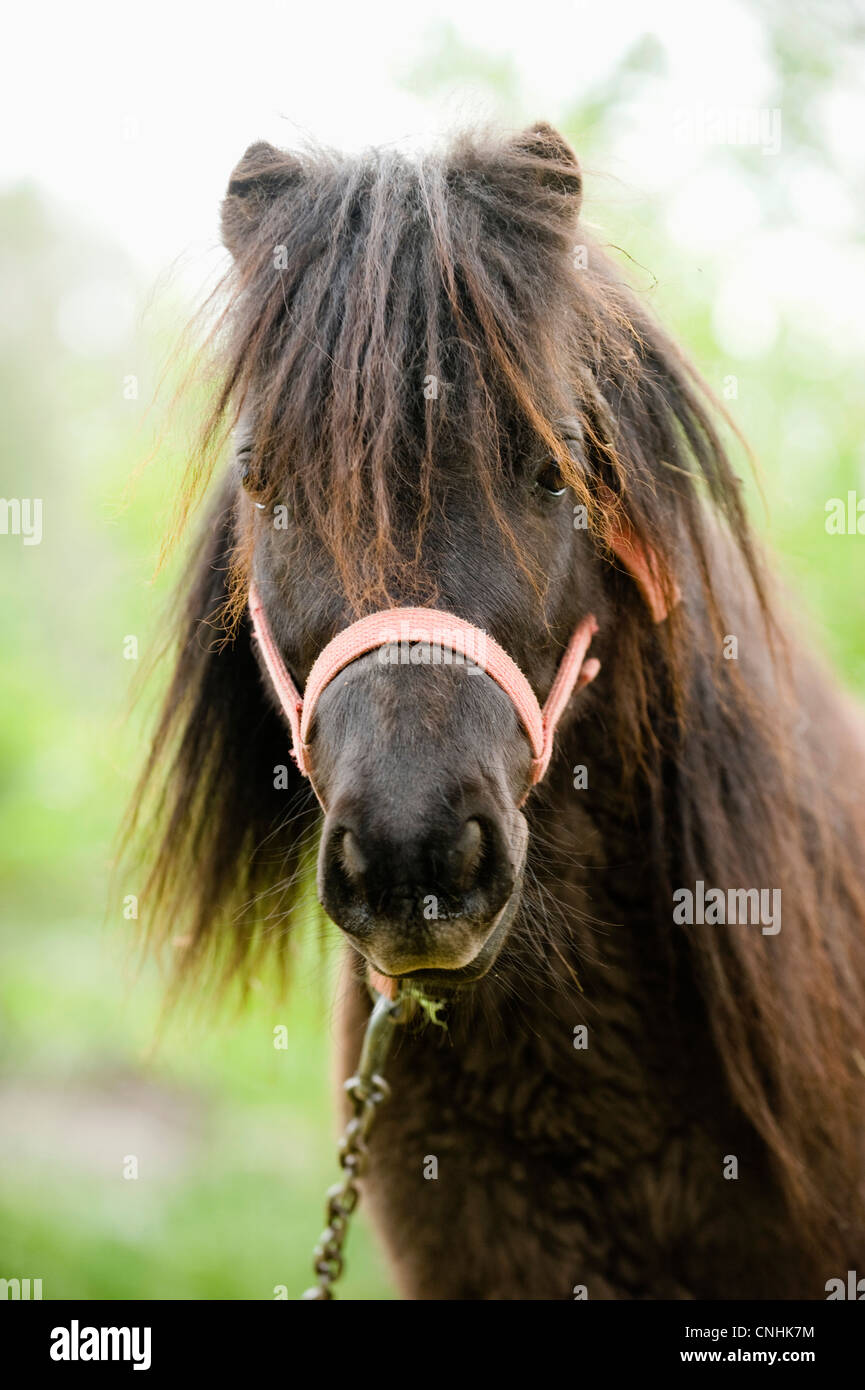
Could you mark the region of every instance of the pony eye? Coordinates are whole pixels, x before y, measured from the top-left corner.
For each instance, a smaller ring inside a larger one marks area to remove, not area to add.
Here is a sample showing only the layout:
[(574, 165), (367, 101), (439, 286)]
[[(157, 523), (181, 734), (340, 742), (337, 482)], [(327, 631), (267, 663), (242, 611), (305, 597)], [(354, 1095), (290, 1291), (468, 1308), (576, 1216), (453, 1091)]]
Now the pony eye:
[(249, 462), (241, 464), (240, 478), (241, 484), (246, 491), (252, 496), (255, 507), (262, 511), (266, 510), (266, 505), (256, 499), (255, 494), (257, 490), (256, 480), (253, 474)]
[(254, 495), (259, 486), (259, 482), (253, 471), (251, 463), (251, 449), (241, 449), (236, 456), (240, 468), (239, 477), (242, 486), (248, 493), (252, 494), (257, 508), (261, 510), (266, 510), (265, 504), (255, 500)]
[(252, 466), (253, 458), (253, 443), (247, 432), (237, 437), (236, 430), (235, 460), (238, 470), (238, 475), (242, 486), (248, 491), (254, 491), (256, 481)]
[(252, 495), (260, 488), (260, 479), (254, 466), (254, 433), (249, 413), (242, 413), (233, 429), (234, 454), (239, 480), (243, 488)]
[(536, 479), (536, 486), (555, 498), (561, 496), (568, 490), (557, 463), (551, 462), (539, 473)]

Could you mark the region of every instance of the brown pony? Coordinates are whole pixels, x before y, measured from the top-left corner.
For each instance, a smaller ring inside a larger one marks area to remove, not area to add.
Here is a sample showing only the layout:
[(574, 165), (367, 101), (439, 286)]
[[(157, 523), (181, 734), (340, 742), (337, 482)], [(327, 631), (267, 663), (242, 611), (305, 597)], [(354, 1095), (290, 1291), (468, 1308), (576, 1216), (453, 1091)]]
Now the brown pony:
[[(865, 881), (862, 743), (844, 697), (785, 633), (703, 385), (579, 223), (582, 175), (567, 141), (544, 124), (511, 138), (466, 136), (439, 156), (295, 154), (253, 144), (232, 174), (223, 208), (223, 235), (234, 261), (215, 338), (223, 374), (204, 440), (207, 458), (233, 426), (237, 442), (190, 570), (177, 663), (145, 775), (154, 870), (144, 902), (156, 938), (185, 921), (184, 967), (240, 978), (267, 953), (283, 958), (318, 841), (318, 897), (347, 936), (340, 1070), (353, 1069), (369, 1007), (365, 968), (416, 980), (448, 1002), (448, 1029), (405, 1027), (388, 1070), (393, 1094), (372, 1137), (367, 1195), (404, 1296), (423, 1299), (569, 1299), (578, 1285), (593, 1299), (824, 1298), (826, 1281), (865, 1266), (862, 1097), (865, 1086)], [(245, 598), (253, 575), (281, 653), (300, 690), (324, 644), (358, 616), (386, 605), (432, 604), (484, 628), (513, 656), (543, 701), (571, 631), (591, 611), (601, 674), (570, 701), (547, 777), (521, 807), (531, 752), (515, 712), (497, 684), (466, 666), (357, 659), (328, 686), (319, 703), (309, 750), (326, 815), (288, 757), (288, 734), (252, 638)]]

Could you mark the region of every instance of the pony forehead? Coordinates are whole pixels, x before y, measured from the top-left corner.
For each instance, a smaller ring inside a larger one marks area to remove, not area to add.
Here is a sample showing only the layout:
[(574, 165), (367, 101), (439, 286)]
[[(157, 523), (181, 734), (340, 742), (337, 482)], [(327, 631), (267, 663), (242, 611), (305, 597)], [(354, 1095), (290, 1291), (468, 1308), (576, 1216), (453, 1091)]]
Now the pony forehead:
[[(577, 499), (594, 517), (602, 483), (628, 500), (628, 521), (637, 540), (670, 558), (680, 543), (677, 508), (701, 544), (695, 507), (680, 500), (701, 476), (741, 530), (731, 473), (700, 386), (606, 258), (577, 224), (578, 198), (557, 185), (563, 166), (554, 162), (552, 185), (538, 174), (542, 161), (505, 141), (491, 145), (471, 139), (418, 161), (391, 150), (354, 158), (281, 155), (268, 147), (229, 185), (230, 223), (237, 248), (220, 345), (225, 385), (208, 429), (214, 436), (241, 402), (237, 446), (242, 453), (251, 421), (262, 503), (291, 502), (327, 550), (353, 603), (414, 589), (427, 523), (440, 512), (441, 489), (464, 478), (495, 521), (538, 594), (546, 582), (514, 532), (511, 499), (501, 480), (511, 464), (524, 467), (544, 450), (563, 462)], [(575, 262), (575, 242), (589, 255)]]

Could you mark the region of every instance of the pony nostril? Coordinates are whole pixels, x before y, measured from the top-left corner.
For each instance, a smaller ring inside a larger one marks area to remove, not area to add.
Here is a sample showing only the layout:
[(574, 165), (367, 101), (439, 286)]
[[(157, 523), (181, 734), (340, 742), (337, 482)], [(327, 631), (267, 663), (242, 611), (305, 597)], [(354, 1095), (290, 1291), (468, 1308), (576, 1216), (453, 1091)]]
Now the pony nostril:
[(452, 872), (454, 884), (459, 890), (466, 892), (472, 885), (477, 876), (483, 852), (484, 842), (482, 827), (477, 819), (471, 818), (465, 822), (459, 835), (452, 848), (451, 855)]
[[(445, 826), (418, 822), (413, 836), (405, 824), (379, 827), (365, 810), (351, 829), (341, 815), (321, 842), (317, 883), (319, 898), (331, 918), (351, 935), (366, 937), (375, 928), (409, 931), (418, 926), (424, 939), (447, 933), (446, 923), (481, 922), (498, 912), (512, 889), (512, 874), (498, 819), (480, 814), (466, 818), (455, 830), (453, 819)], [(429, 916), (429, 902), (435, 902), (435, 914)]]
[(368, 866), (366, 858), (361, 849), (355, 836), (350, 830), (346, 830), (341, 837), (340, 848), (340, 857), (343, 869), (350, 880), (356, 882), (365, 874)]

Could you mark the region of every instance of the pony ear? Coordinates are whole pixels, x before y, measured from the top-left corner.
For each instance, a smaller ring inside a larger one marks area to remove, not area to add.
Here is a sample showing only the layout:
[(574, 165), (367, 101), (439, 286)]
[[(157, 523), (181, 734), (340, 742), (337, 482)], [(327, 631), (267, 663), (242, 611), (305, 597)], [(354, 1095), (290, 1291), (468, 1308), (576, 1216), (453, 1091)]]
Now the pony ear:
[(291, 760), (289, 732), (266, 686), (253, 648), (250, 625), (244, 621), (232, 636), (223, 626), (235, 546), (236, 488), (227, 482), (208, 521), (188, 575), (186, 606), (179, 616), (177, 660), (134, 806), (130, 832), (152, 872), (142, 893), (142, 922), (152, 943), (183, 948), (174, 958), (185, 974), (198, 966), (228, 980), (241, 967), (250, 972), (267, 953), (284, 960), (291, 917), (305, 888), (304, 846), (319, 814), (312, 791)]
[(663, 622), (681, 599), (681, 591), (678, 584), (661, 561), (655, 549), (640, 539), (627, 515), (611, 489), (603, 486), (602, 499), (605, 505), (605, 516), (602, 525), (602, 539), (637, 585), (655, 623)]
[(250, 145), (231, 174), (226, 194), (221, 207), (221, 226), (223, 242), (235, 258), (241, 254), (256, 229), (267, 206), (282, 194), (299, 183), (303, 176), (302, 164), (297, 157), (277, 149), (267, 142), (257, 142)]
[(509, 149), (525, 165), (525, 170), (539, 186), (566, 199), (568, 214), (574, 221), (578, 218), (582, 199), (582, 175), (576, 154), (564, 136), (547, 122), (538, 121), (511, 141)]

